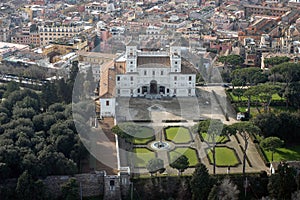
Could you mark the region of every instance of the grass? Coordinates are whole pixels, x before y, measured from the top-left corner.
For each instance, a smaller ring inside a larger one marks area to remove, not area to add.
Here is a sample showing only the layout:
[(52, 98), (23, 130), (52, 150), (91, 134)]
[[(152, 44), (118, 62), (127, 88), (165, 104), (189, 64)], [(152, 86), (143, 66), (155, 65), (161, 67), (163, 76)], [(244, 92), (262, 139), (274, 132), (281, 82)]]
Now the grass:
[[(297, 111), (296, 109), (292, 107), (278, 106), (271, 106), (270, 108), (270, 112), (277, 113), (279, 113), (285, 111), (291, 112), (295, 112)], [(252, 117), (256, 117), (259, 113), (256, 108), (255, 106), (251, 106), (250, 109), (250, 114)], [(238, 107), (238, 112), (246, 112), (247, 107), (241, 106)], [(260, 109), (261, 113), (264, 113), (264, 108), (260, 106), (257, 107)]]
[[(221, 167), (234, 166), (240, 163), (233, 149), (231, 149), (227, 147), (217, 147), (215, 148), (216, 152), (216, 155), (215, 153), (216, 159), (216, 165)], [(213, 163), (213, 158), (211, 150), (208, 150), (208, 157), (210, 161), (210, 163)]]
[(155, 153), (146, 148), (134, 148), (133, 152), (134, 154), (134, 166), (138, 168), (146, 168), (148, 161), (156, 157)]
[[(228, 136), (216, 136), (215, 140), (217, 140), (214, 142), (219, 143), (225, 143), (229, 141), (229, 140)], [(213, 142), (211, 137), (209, 137), (207, 133), (201, 133), (202, 138), (207, 142), (211, 143)]]
[[(274, 161), (296, 161), (300, 161), (300, 144), (299, 146), (295, 146), (283, 148), (278, 148), (274, 154)], [(263, 149), (264, 152), (269, 162), (271, 162), (271, 151), (267, 151)]]
[(154, 135), (154, 130), (151, 128), (143, 126), (143, 127), (140, 128), (140, 132), (138, 132), (134, 134), (133, 143), (136, 144), (146, 144), (151, 141), (154, 140), (155, 136)]
[(174, 142), (175, 143), (188, 143), (192, 140), (190, 132), (188, 128), (182, 127), (169, 127), (165, 129), (166, 137), (166, 139)]
[[(274, 94), (273, 96), (272, 94), (272, 100), (277, 101), (285, 101), (285, 99), (280, 97), (278, 94)], [(234, 102), (239, 102), (238, 96), (235, 95), (231, 92), (229, 92), (229, 94)], [(241, 96), (240, 101), (248, 101), (247, 97), (243, 96)], [(255, 97), (251, 97), (252, 101), (256, 99)]]
[(173, 151), (169, 152), (169, 158), (170, 163), (174, 162), (179, 156), (184, 155), (188, 158), (189, 162), (189, 167), (193, 167), (197, 165), (199, 162), (198, 155), (195, 149), (189, 148), (175, 148)]

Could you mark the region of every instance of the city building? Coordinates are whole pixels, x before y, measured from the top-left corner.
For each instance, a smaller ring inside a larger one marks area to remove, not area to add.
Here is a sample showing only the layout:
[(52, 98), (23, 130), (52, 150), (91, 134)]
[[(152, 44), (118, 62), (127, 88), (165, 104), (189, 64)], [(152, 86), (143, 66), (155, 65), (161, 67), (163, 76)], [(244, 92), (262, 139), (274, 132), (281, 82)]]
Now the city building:
[(81, 33), (85, 30), (83, 25), (71, 25), (69, 26), (40, 26), (38, 27), (40, 38), (40, 42), (43, 46), (47, 45), (51, 42), (63, 37), (72, 37)]

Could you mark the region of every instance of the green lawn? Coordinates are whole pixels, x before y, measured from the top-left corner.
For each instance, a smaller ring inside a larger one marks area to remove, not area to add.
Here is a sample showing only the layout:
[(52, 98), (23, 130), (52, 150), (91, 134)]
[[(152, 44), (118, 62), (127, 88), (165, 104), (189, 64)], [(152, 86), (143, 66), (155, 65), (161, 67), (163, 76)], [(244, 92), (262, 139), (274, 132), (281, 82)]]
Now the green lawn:
[[(274, 154), (274, 161), (283, 161), (281, 160), (289, 161), (293, 161), (295, 160), (300, 161), (300, 144), (299, 146), (295, 146), (284, 148), (278, 148)], [(271, 162), (271, 152), (269, 151), (265, 151), (264, 149), (264, 152), (269, 162)]]
[(148, 161), (156, 157), (155, 152), (148, 150), (150, 149), (144, 148), (134, 148), (133, 152), (134, 154), (134, 166), (140, 168), (146, 168)]
[(169, 127), (165, 129), (166, 137), (166, 139), (174, 142), (175, 143), (187, 143), (191, 141), (192, 140), (190, 132), (188, 128), (184, 127)]
[[(216, 165), (218, 166), (225, 167), (230, 166), (234, 166), (240, 163), (233, 149), (232, 149), (225, 147), (216, 147)], [(213, 163), (213, 159), (211, 150), (208, 150), (208, 157), (211, 163)]]
[[(278, 94), (274, 94), (273, 96), (272, 94), (272, 100), (281, 101), (281, 100), (284, 101), (285, 99), (280, 97)], [(232, 94), (234, 93), (230, 92), (229, 93), (229, 94), (234, 102), (238, 102), (238, 96)], [(243, 101), (248, 101), (247, 97), (243, 96), (241, 96), (240, 100)], [(252, 101), (257, 99), (254, 97), (251, 98)]]
[[(277, 113), (279, 113), (285, 111), (292, 112), (296, 112), (297, 110), (295, 108), (282, 106), (271, 106), (270, 108), (270, 112)], [(250, 109), (250, 115), (253, 117), (257, 116), (259, 113), (255, 106), (251, 106)], [(247, 107), (240, 106), (239, 108), (238, 106), (238, 112), (246, 112)], [(257, 107), (260, 109), (261, 113), (264, 113), (264, 108), (260, 106)]]
[[(216, 143), (225, 143), (229, 141), (229, 140), (228, 136), (216, 136), (215, 141), (216, 139)], [(205, 133), (201, 133), (202, 138), (206, 141), (210, 143), (212, 142), (212, 138), (207, 135), (209, 134)]]
[(195, 149), (189, 148), (175, 148), (173, 151), (169, 152), (169, 158), (170, 163), (174, 162), (179, 156), (184, 155), (188, 158), (189, 162), (189, 167), (193, 167), (197, 165), (199, 162), (198, 155)]
[(154, 140), (155, 136), (154, 135), (154, 130), (152, 128), (143, 126), (140, 129), (140, 131), (134, 134), (133, 143), (136, 144), (146, 144), (151, 141)]

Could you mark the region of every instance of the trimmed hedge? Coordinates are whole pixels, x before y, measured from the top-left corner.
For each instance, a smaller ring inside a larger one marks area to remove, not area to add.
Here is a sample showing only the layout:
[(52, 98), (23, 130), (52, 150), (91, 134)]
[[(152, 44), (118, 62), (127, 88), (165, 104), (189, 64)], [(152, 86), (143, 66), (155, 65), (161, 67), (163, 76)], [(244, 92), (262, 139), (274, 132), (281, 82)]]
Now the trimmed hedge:
[(259, 144), (257, 143), (255, 143), (256, 150), (257, 150), (260, 156), (267, 167), (271, 166), (270, 165), (270, 163), (268, 161), (267, 157), (264, 152), (261, 148)]
[(176, 123), (183, 122), (187, 122), (187, 120), (162, 120), (163, 123)]

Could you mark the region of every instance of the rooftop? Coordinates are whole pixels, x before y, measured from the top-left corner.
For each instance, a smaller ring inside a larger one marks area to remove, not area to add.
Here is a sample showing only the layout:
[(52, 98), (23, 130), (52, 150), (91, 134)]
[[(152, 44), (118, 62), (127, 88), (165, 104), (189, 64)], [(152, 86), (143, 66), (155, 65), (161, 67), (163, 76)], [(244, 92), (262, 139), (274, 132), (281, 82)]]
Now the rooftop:
[(170, 57), (164, 56), (153, 57), (151, 56), (138, 56), (137, 61), (137, 66), (140, 67), (144, 68), (147, 67), (147, 68), (150, 67), (150, 68), (155, 66), (158, 67), (170, 67)]

